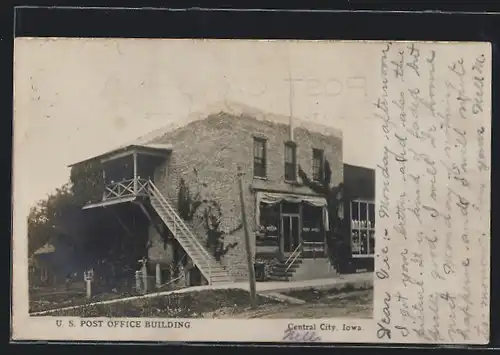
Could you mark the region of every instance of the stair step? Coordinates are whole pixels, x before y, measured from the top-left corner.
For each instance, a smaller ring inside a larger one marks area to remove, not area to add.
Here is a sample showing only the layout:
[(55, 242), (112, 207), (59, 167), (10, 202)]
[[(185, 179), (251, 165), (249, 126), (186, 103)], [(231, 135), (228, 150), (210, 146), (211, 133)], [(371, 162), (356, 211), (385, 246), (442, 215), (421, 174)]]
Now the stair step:
[[(303, 258), (300, 257), (296, 259), (292, 262), (295, 263), (299, 263), (303, 262)], [(282, 263), (284, 263), (283, 261)]]
[(213, 267), (215, 266), (210, 267), (205, 264), (196, 264), (202, 267), (207, 269), (208, 270), (210, 269), (212, 273), (217, 273), (226, 272), (226, 269), (222, 267)]
[(208, 269), (203, 269), (208, 273), (210, 273), (212, 277), (228, 276), (228, 272), (224, 270), (224, 271), (215, 272), (212, 270), (211, 274)]
[(229, 273), (224, 270), (225, 271), (221, 271), (223, 270), (215, 272), (212, 270), (212, 272), (209, 272), (209, 270), (208, 269), (204, 269), (208, 272), (207, 273), (209, 273), (213, 276), (220, 276), (222, 275), (227, 276), (228, 274)]
[(213, 280), (230, 279), (228, 275), (227, 274), (223, 275), (213, 275), (213, 274), (209, 277)]
[(208, 276), (210, 274), (210, 278), (213, 279), (229, 278), (229, 274), (227, 272), (223, 273), (214, 274), (214, 273), (208, 273), (208, 270), (205, 270), (207, 273)]
[(295, 268), (288, 268), (290, 269), (282, 268), (273, 268), (271, 272), (283, 273), (285, 272), (293, 274), (294, 273), (299, 269)]
[(303, 263), (301, 262), (299, 263), (285, 264), (283, 263), (275, 264), (274, 267), (301, 267), (299, 266)]
[(284, 263), (284, 262), (276, 264), (277, 265), (299, 265), (303, 263), (303, 261), (302, 260), (298, 260), (292, 263)]
[(293, 274), (289, 273), (271, 273), (270, 276), (277, 277), (283, 278), (282, 277), (288, 278), (292, 278), (293, 276)]
[(274, 281), (289, 281), (292, 279), (288, 277), (283, 277), (270, 275), (269, 278), (269, 280)]
[(226, 272), (226, 269), (220, 266), (212, 266), (210, 267), (205, 264), (201, 263), (197, 263), (197, 265), (208, 270), (211, 269), (211, 272), (214, 273)]
[(288, 270), (295, 269), (296, 269), (300, 267), (300, 265), (295, 265), (297, 264), (288, 265), (278, 264), (274, 266), (274, 269), (280, 269), (278, 270), (284, 269), (282, 270), (290, 269)]
[(272, 268), (275, 269), (284, 270), (289, 269), (289, 270), (293, 269), (297, 269), (301, 266), (299, 265), (276, 265)]

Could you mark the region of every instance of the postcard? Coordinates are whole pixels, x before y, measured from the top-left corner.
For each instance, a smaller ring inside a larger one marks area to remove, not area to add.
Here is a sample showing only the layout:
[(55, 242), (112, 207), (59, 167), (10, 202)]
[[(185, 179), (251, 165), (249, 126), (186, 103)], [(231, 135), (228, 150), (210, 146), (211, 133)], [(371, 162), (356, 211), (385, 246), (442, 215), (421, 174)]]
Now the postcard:
[(337, 343), (486, 344), (489, 340), (490, 246), (491, 44), (478, 42), (318, 41), (82, 38), (16, 38), (14, 50), (13, 259), (12, 339), (21, 340)]

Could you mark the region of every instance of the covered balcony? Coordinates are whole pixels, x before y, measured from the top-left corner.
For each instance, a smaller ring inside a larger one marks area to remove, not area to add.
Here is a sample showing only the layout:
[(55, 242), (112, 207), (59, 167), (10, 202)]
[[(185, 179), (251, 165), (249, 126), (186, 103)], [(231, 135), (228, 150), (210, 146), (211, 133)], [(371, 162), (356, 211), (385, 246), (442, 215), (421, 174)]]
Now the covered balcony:
[(165, 162), (172, 150), (171, 145), (130, 145), (93, 158), (99, 160), (102, 168), (103, 186), (102, 200), (85, 205), (83, 208), (87, 209), (134, 201), (139, 198), (144, 198), (148, 196), (149, 180), (153, 181), (156, 169)]

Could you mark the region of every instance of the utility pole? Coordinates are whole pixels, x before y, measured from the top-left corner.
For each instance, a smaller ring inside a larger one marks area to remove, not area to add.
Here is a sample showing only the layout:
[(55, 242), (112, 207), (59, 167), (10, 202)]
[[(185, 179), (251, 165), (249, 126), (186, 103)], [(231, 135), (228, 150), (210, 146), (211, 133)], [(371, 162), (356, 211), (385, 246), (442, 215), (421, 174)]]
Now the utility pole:
[(240, 167), (238, 165), (238, 172), (239, 184), (241, 207), (242, 220), (245, 234), (245, 242), (247, 258), (248, 270), (249, 279), (250, 287), (250, 295), (251, 307), (254, 308), (257, 306), (256, 297), (256, 289), (255, 272), (253, 262), (252, 252), (249, 234), (248, 228), (247, 217), (245, 207), (243, 191), (243, 183), (242, 178), (243, 174)]

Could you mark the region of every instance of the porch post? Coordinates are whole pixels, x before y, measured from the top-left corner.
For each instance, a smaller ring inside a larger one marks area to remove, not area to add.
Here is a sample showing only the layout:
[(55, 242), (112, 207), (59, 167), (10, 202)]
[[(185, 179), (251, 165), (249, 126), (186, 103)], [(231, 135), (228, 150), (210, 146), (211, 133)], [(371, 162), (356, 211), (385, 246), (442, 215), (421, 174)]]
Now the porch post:
[(280, 230), (279, 241), (279, 257), (280, 261), (285, 261), (284, 252), (284, 225), (282, 213), (282, 202), (280, 202), (280, 212), (279, 219), (280, 227), (279, 232)]
[(142, 275), (141, 275), (143, 279), (142, 281), (143, 287), (142, 291), (144, 292), (142, 293), (147, 293), (148, 291), (148, 276), (147, 263), (148, 261), (146, 257), (144, 258), (143, 259), (143, 264), (141, 270), (142, 268)]
[(138, 190), (137, 173), (137, 152), (134, 152), (133, 155), (133, 165), (134, 173), (133, 171), (134, 177), (133, 175), (134, 181), (133, 183), (134, 195), (137, 195)]
[(156, 287), (159, 289), (162, 283), (161, 276), (161, 268), (159, 263), (156, 263), (155, 269), (156, 277)]
[(302, 241), (303, 243), (302, 236), (303, 216), (303, 205), (301, 201), (299, 204), (299, 212), (298, 231), (298, 237), (299, 245), (301, 245), (300, 250), (300, 252), (303, 252), (304, 247), (303, 246)]

